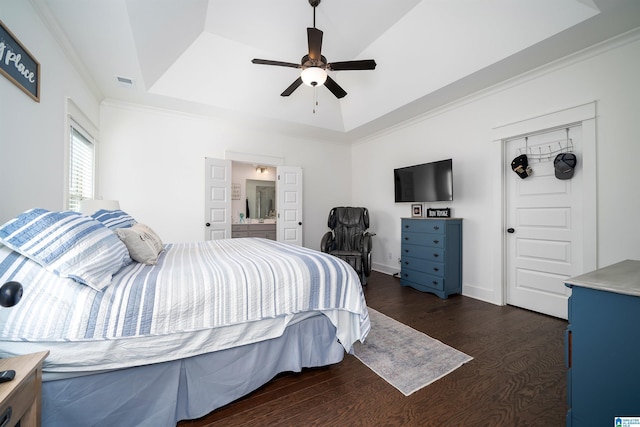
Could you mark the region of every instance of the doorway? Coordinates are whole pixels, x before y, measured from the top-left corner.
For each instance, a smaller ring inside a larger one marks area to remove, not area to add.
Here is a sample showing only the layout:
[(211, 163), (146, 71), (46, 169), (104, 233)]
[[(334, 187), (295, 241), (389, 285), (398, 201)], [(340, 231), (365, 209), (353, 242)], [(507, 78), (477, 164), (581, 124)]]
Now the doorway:
[[(279, 158), (249, 155), (238, 153), (227, 153), (227, 159), (205, 158), (205, 215), (204, 228), (206, 240), (231, 238), (232, 223), (276, 223), (276, 240), (302, 246), (302, 171), (301, 167), (282, 166), (283, 160)], [(235, 169), (247, 169), (252, 173), (236, 174)]]

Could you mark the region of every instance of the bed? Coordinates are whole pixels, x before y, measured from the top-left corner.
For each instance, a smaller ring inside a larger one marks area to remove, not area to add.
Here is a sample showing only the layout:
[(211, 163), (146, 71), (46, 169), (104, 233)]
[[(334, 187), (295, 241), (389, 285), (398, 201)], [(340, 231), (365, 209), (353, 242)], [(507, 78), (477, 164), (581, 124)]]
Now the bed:
[[(246, 238), (164, 245), (153, 231), (123, 213), (88, 216), (72, 212), (52, 212), (34, 208), (0, 227), (0, 283), (19, 280), (25, 289), (22, 301), (11, 309), (0, 309), (0, 358), (44, 350), (51, 352), (43, 366), (43, 397), (42, 418), (44, 426), (128, 425), (175, 426), (178, 420), (196, 419), (260, 387), (279, 373), (339, 363), (356, 341), (364, 341), (370, 327), (366, 304), (357, 273), (340, 259), (317, 251), (259, 238)], [(124, 229), (153, 256), (146, 258), (127, 242)]]

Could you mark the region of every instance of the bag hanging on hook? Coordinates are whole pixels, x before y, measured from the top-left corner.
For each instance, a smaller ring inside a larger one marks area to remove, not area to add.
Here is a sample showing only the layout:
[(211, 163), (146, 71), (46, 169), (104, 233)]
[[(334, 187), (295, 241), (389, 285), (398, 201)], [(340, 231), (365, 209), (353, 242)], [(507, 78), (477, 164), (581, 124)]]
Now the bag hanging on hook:
[(523, 179), (527, 178), (528, 176), (532, 175), (533, 171), (528, 164), (528, 159), (526, 155), (522, 154), (513, 159), (511, 163), (512, 170), (517, 174)]

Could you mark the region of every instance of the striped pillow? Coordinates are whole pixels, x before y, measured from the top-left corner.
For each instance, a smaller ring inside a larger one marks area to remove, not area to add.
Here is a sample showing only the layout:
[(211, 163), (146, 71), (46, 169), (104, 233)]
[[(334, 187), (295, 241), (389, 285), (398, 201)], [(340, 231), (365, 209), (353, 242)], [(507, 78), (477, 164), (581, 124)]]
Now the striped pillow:
[(128, 228), (137, 223), (137, 221), (127, 213), (121, 210), (108, 210), (102, 209), (90, 215), (95, 219), (101, 223), (108, 228), (113, 230), (119, 228)]
[(60, 277), (67, 277), (100, 291), (107, 287), (111, 281), (112, 276), (122, 268), (132, 262), (126, 247), (115, 234), (99, 222), (90, 217), (72, 211), (60, 212), (53, 212), (43, 209), (33, 209), (23, 213), (0, 227), (0, 242), (10, 248), (35, 261)]

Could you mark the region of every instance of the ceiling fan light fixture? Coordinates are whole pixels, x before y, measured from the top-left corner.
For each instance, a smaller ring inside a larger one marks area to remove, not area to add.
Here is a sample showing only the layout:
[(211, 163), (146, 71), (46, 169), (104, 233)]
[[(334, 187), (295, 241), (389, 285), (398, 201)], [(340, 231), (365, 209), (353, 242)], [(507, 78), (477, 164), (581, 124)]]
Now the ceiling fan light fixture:
[(327, 78), (327, 71), (319, 67), (308, 67), (301, 72), (301, 76), (303, 83), (311, 87), (322, 86), (325, 82)]

